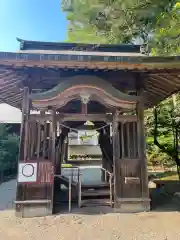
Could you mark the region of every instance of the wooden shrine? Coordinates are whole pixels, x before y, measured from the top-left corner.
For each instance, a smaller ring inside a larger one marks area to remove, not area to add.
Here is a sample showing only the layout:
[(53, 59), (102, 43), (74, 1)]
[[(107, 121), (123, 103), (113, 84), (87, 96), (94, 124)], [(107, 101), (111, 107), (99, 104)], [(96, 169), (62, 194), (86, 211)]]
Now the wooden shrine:
[(61, 163), (65, 157), (64, 144), (68, 134), (69, 128), (75, 128), (87, 121), (93, 121), (95, 128), (99, 128), (99, 142), (102, 153), (103, 167), (113, 174), (113, 206), (115, 211), (124, 212), (150, 211), (150, 202), (148, 188), (148, 180), (144, 123), (144, 109), (151, 107), (180, 89), (180, 57), (149, 57), (145, 55), (142, 47), (138, 45), (100, 45), (65, 43), (55, 43), (28, 41), (18, 39), (20, 46), (20, 51), (15, 53), (7, 52), (0, 52), (0, 102), (9, 104), (22, 110), (22, 117), (18, 177), (17, 181), (16, 212), (17, 216), (27, 217), (51, 215), (53, 211), (55, 180), (54, 176), (61, 173)]

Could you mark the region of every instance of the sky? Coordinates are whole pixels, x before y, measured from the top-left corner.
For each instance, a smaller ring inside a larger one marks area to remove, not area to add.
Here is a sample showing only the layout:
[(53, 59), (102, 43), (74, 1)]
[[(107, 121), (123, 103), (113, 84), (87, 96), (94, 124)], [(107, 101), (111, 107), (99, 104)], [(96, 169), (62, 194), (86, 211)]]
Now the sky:
[[(19, 44), (16, 40), (17, 37), (27, 40), (48, 41), (63, 41), (67, 39), (67, 26), (66, 15), (61, 11), (60, 4), (60, 0), (0, 0), (0, 51), (19, 51)], [(0, 112), (4, 114), (0, 114), (0, 122), (21, 122), (21, 111), (5, 104), (0, 104)]]
[(62, 11), (60, 5), (61, 0), (0, 0), (0, 51), (16, 51), (19, 49), (19, 45), (16, 39), (18, 37), (26, 40), (49, 41), (62, 41), (66, 40), (67, 36), (67, 26), (66, 15)]

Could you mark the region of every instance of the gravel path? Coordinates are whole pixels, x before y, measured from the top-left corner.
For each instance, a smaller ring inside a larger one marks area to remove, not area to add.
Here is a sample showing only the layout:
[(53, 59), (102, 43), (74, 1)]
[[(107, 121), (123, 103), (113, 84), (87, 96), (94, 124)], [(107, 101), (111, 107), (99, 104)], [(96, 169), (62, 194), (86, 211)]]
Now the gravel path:
[(180, 240), (180, 228), (179, 230), (180, 214), (177, 212), (164, 212), (132, 214), (117, 214), (113, 213), (101, 214), (95, 214), (90, 215), (81, 213), (77, 214), (63, 214), (56, 216), (42, 218), (22, 219), (15, 218), (14, 211), (8, 210), (0, 212), (0, 240), (16, 240), (14, 239), (23, 240), (25, 239), (30, 240), (67, 240), (71, 239), (76, 240), (108, 240), (112, 239), (133, 240)]
[(65, 214), (41, 218), (21, 219), (15, 217), (13, 210), (4, 210), (8, 208), (12, 208), (12, 203), (15, 196), (15, 189), (16, 181), (10, 181), (1, 185), (0, 186), (0, 240), (25, 240), (71, 240), (69, 239), (78, 240), (108, 240), (112, 239), (133, 240), (180, 240), (180, 230), (179, 226), (180, 218), (180, 213), (176, 211), (170, 211), (171, 209), (167, 207), (168, 212), (164, 212), (160, 207), (159, 212), (154, 212), (134, 214), (122, 214), (112, 213), (110, 208), (100, 207), (102, 208), (90, 208), (74, 209), (71, 214)]

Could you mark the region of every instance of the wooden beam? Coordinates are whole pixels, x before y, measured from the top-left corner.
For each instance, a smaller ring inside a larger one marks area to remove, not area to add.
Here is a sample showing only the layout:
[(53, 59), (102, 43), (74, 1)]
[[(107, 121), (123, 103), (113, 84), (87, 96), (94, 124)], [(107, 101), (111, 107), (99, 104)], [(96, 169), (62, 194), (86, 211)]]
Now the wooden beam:
[(2, 94), (0, 91), (1, 98), (7, 98), (5, 97), (11, 98), (12, 97), (21, 96), (22, 97), (23, 96), (23, 92), (21, 91), (17, 93), (13, 92), (7, 95), (7, 93), (5, 94), (6, 93)]
[[(156, 76), (155, 78), (153, 77), (150, 78), (154, 80), (153, 81), (157, 82), (157, 83), (162, 85), (167, 83), (168, 84), (171, 86), (177, 87), (176, 86), (180, 87), (180, 82), (178, 81), (173, 81), (175, 80), (171, 81), (172, 80), (161, 76)], [(167, 89), (167, 86), (166, 87)]]
[(9, 72), (8, 71), (8, 75), (7, 72), (5, 75), (4, 73), (0, 74), (0, 85), (2, 85), (2, 84), (14, 81), (14, 79), (16, 79), (21, 77), (23, 76), (19, 76), (15, 71), (11, 72), (13, 71)]
[(22, 95), (18, 94), (18, 95), (11, 96), (10, 98), (8, 95), (5, 99), (8, 101), (20, 101), (20, 103), (22, 99)]
[(161, 84), (156, 83), (152, 80), (150, 79), (152, 78), (148, 79), (147, 88), (148, 89), (152, 88), (154, 91), (155, 92), (157, 93), (158, 91), (158, 93), (161, 92), (164, 94), (165, 93), (167, 93), (167, 91), (168, 90), (164, 89), (164, 84), (161, 85)]
[[(112, 115), (110, 114), (90, 114), (72, 113), (68, 113), (66, 114), (57, 114), (56, 116), (56, 120), (59, 121), (63, 122), (74, 121), (99, 121), (112, 122)], [(30, 116), (30, 120), (33, 121), (35, 120), (40, 121), (51, 121), (52, 118), (50, 114), (47, 114), (43, 116), (39, 114), (31, 114)], [(118, 121), (121, 122), (132, 122), (137, 121), (137, 116), (135, 115), (119, 115), (118, 117)]]
[(63, 114), (63, 116), (61, 118), (64, 122), (69, 121), (111, 121), (112, 117), (112, 115), (102, 114)]
[(23, 80), (21, 79), (17, 79), (19, 80), (12, 81), (9, 83), (5, 83), (2, 88), (1, 86), (0, 89), (2, 91), (8, 89), (10, 88), (8, 87), (15, 87), (17, 83), (19, 83)]

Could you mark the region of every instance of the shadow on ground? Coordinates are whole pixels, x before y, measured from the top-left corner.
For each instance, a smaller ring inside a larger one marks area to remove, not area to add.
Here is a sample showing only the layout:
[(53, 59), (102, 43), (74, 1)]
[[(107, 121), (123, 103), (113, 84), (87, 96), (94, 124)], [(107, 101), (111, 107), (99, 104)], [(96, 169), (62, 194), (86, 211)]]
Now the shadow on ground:
[[(173, 195), (166, 195), (162, 194), (157, 191), (152, 197), (152, 212), (166, 212), (179, 211), (180, 209), (180, 204)], [(0, 184), (0, 211), (1, 211), (14, 208), (14, 203), (16, 195), (16, 180), (10, 180), (10, 181)], [(110, 213), (114, 213), (114, 210), (110, 207), (105, 206), (89, 207), (78, 208), (76, 204), (72, 204), (72, 207), (71, 214), (75, 214), (94, 215), (101, 215)], [(55, 214), (68, 214), (68, 203), (61, 205), (61, 208), (59, 205), (55, 206)]]
[[(113, 208), (107, 206), (87, 207), (78, 208), (77, 205), (78, 204), (73, 204), (72, 207), (71, 212), (69, 213), (68, 208), (68, 203), (64, 204), (60, 206), (55, 206), (54, 213), (55, 214), (57, 215), (62, 214), (73, 214), (90, 215), (102, 215), (112, 213), (116, 214), (115, 213), (113, 209)], [(174, 198), (174, 196), (167, 195), (163, 195), (156, 193), (152, 200), (152, 205), (151, 212), (175, 212), (180, 211), (180, 205), (178, 201)]]
[(13, 209), (14, 205), (14, 203), (16, 196), (16, 180), (12, 180), (5, 182), (1, 184), (0, 185), (0, 211), (6, 210), (9, 209)]

